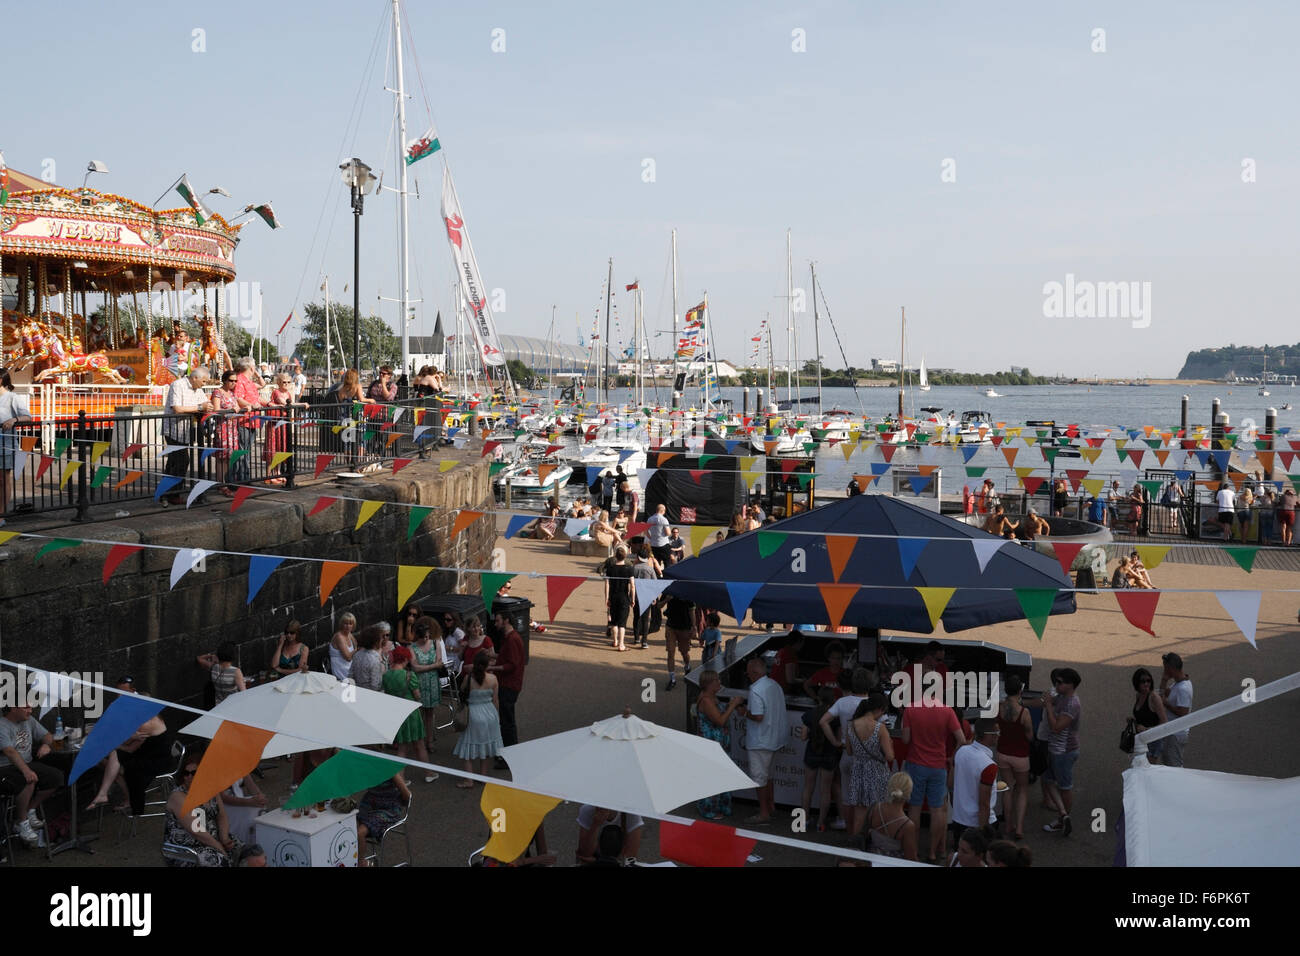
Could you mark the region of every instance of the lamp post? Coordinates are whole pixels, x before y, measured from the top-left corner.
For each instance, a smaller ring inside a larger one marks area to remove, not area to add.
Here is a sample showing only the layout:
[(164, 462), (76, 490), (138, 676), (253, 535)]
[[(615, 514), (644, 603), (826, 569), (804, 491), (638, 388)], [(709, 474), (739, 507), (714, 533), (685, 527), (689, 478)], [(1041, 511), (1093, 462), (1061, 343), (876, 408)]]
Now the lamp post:
[(372, 191), (377, 178), (371, 174), (371, 167), (354, 157), (340, 166), (343, 182), (350, 187), (352, 210), (354, 214), (354, 279), (353, 283), (354, 299), (354, 341), (353, 364), (359, 375), (360, 370), (359, 277), (359, 258), (360, 218), (363, 213), (364, 195)]

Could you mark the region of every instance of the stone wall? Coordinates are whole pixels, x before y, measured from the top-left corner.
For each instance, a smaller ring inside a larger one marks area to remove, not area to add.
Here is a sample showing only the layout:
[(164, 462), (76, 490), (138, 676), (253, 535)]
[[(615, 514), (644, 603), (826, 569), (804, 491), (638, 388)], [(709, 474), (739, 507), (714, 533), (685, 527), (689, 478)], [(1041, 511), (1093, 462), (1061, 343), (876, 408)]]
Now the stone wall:
[[(106, 585), (101, 574), (111, 544), (87, 544), (50, 553), (32, 563), (44, 541), (15, 537), (3, 547), (6, 557), (0, 563), (0, 656), (53, 670), (103, 672), (110, 683), (127, 672), (151, 694), (188, 703), (201, 703), (206, 678), (194, 660), (226, 639), (238, 643), (242, 670), (252, 675), (266, 668), (282, 628), (292, 619), (299, 620), (314, 670), (320, 668), (339, 616), (350, 610), (361, 628), (380, 620), (397, 621), (396, 563), (484, 569), (490, 565), (497, 527), (489, 514), (449, 541), (449, 534), (459, 508), (493, 509), (487, 462), (474, 451), (447, 451), (440, 460), (461, 459), (456, 468), (440, 474), (438, 458), (411, 463), (395, 476), (388, 472), (354, 483), (321, 482), (295, 492), (255, 496), (234, 513), (223, 499), (190, 509), (156, 510), (111, 522), (11, 524), (8, 529), (81, 539), (360, 562), (383, 562), (390, 566), (358, 566), (343, 577), (322, 606), (319, 593), (320, 563), (288, 559), (277, 567), (250, 605), (247, 601), (249, 558), (208, 554), (205, 571), (190, 571), (169, 590), (174, 550), (145, 549), (126, 558)], [(356, 531), (360, 501), (337, 501), (318, 514), (308, 515), (322, 495), (412, 503), (434, 507), (408, 542), (409, 509), (384, 507)], [(413, 598), (456, 590), (478, 593), (478, 576), (436, 571), (428, 576)]]

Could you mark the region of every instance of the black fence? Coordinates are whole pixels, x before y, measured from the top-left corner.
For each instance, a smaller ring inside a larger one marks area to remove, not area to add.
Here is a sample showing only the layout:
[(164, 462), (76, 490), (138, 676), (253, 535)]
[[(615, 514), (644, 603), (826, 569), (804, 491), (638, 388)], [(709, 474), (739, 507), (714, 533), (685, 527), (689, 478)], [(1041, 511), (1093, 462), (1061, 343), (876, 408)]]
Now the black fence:
[(166, 496), (186, 498), (197, 481), (214, 482), (205, 494), (221, 494), (221, 488), (274, 485), (292, 488), (304, 474), (361, 469), (394, 457), (423, 457), (440, 442), (443, 432), (439, 416), (429, 413), (418, 427), (412, 406), (355, 403), (307, 407), (273, 406), (245, 414), (210, 412), (182, 415), (142, 411), (138, 414), (90, 416), (81, 411), (75, 418), (18, 424), (9, 443), (0, 450), (0, 468), (13, 469), (13, 488), (0, 515), (11, 516), (76, 508), (78, 521), (86, 517), (91, 507), (156, 498), (161, 485)]

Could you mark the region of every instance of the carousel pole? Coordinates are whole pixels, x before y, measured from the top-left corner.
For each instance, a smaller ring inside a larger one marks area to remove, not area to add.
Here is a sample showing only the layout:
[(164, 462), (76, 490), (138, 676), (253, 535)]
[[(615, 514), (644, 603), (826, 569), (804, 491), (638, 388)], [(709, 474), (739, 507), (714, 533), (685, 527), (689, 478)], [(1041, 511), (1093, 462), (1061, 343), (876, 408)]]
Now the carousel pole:
[[(65, 318), (65, 325), (69, 351), (75, 353), (74, 342), (74, 335), (75, 331), (73, 313), (75, 304), (73, 298), (71, 269), (65, 263), (64, 274), (64, 284), (63, 305), (66, 313)], [(83, 349), (85, 345), (83, 328)]]
[(5, 323), (3, 305), (3, 288), (4, 280), (3, 257), (2, 252), (0, 252), (0, 367), (6, 367), (5, 357), (4, 336), (4, 329)]
[(152, 305), (153, 271), (152, 264), (150, 262), (147, 273), (145, 334), (145, 342), (147, 378), (147, 384), (151, 386), (154, 384), (153, 377), (152, 347)]
[(48, 310), (48, 279), (47, 264), (43, 258), (38, 262), (37, 271), (36, 311), (42, 321), (48, 323), (49, 319)]

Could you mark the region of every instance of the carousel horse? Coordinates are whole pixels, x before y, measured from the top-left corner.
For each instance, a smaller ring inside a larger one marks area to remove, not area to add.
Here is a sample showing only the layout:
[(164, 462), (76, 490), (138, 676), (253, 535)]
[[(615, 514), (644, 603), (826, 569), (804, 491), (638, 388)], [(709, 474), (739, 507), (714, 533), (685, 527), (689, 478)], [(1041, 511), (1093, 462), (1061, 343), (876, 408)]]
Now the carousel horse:
[(232, 364), (228, 354), (217, 334), (215, 321), (205, 312), (199, 321), (200, 329), (200, 354), (204, 363), (208, 365), (218, 365), (223, 369), (232, 369)]
[[(70, 339), (53, 322), (45, 322), (37, 318), (5, 311), (4, 343), (6, 352), (12, 356), (11, 368), (17, 371), (32, 367), (34, 382), (65, 374), (94, 374), (98, 380), (122, 385), (127, 381), (110, 366), (107, 355), (101, 350), (85, 354), (79, 337), (74, 334)], [(52, 319), (63, 320), (57, 313), (50, 313)]]

